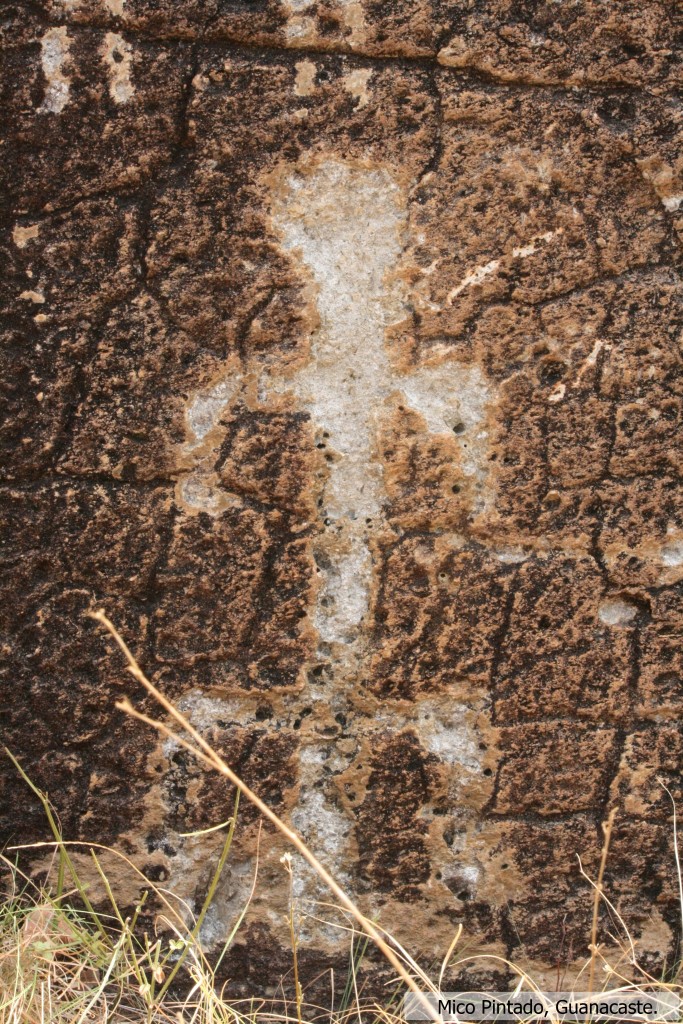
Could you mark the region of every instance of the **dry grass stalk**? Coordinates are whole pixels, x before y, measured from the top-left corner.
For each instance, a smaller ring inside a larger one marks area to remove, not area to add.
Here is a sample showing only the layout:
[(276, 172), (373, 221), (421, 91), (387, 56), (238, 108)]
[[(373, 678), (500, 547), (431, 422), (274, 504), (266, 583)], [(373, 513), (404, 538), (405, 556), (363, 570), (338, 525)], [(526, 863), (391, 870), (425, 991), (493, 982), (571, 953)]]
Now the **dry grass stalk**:
[(604, 876), (613, 826), (616, 814), (616, 808), (612, 808), (606, 821), (602, 823), (603, 841), (598, 877), (594, 889), (593, 908), (590, 949), (591, 954), (589, 971), (588, 992), (593, 992), (596, 960), (597, 954), (597, 935), (599, 910), (602, 897)]

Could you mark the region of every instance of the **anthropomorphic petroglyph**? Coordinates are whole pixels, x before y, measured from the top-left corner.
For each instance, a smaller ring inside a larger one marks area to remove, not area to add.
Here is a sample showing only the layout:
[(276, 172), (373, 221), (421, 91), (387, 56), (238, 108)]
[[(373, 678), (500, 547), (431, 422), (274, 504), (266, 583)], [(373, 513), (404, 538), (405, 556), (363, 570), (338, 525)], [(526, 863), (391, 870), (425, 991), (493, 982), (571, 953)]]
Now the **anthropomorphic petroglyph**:
[[(400, 278), (392, 275), (403, 249), (406, 226), (405, 197), (386, 169), (368, 169), (329, 159), (311, 172), (292, 173), (273, 202), (273, 222), (284, 246), (314, 280), (320, 325), (312, 339), (309, 363), (290, 377), (261, 373), (259, 391), (265, 402), (277, 394), (294, 393), (298, 407), (307, 410), (315, 427), (324, 432), (327, 447), (334, 455), (323, 496), (326, 529), (318, 544), (324, 556), (323, 582), (318, 591), (315, 624), (321, 642), (353, 646), (368, 610), (372, 568), (369, 539), (381, 520), (384, 499), (383, 470), (376, 451), (376, 434), (390, 398), (399, 394), (408, 407), (422, 416), (430, 433), (453, 435), (453, 428), (466, 431), (468, 444), (462, 451), (463, 472), (474, 477), (480, 470), (487, 437), (484, 421), (488, 391), (479, 369), (451, 361), (419, 367), (406, 374), (393, 368), (385, 342), (386, 327), (406, 317)], [(244, 383), (235, 366), (211, 389), (195, 397), (189, 409), (190, 449), (201, 444)], [(216, 514), (231, 500), (216, 488), (206, 459), (181, 481), (186, 504)]]

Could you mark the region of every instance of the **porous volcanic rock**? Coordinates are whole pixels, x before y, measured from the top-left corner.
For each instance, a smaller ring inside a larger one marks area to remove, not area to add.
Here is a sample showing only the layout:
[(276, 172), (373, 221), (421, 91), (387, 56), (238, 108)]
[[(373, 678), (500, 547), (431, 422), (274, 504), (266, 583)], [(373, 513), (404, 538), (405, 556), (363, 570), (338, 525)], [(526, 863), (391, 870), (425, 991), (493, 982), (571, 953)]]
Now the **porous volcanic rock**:
[[(583, 961), (589, 939), (592, 892), (578, 866), (595, 873), (607, 811), (619, 809), (605, 881), (647, 964), (672, 960), (680, 937), (669, 795), (681, 800), (683, 686), (682, 297), (683, 181), (680, 88), (683, 59), (683, 12), (674, 0), (535, 2), (493, 0), (32, 0), (3, 6), (3, 193), (1, 505), (4, 741), (53, 800), (67, 838), (113, 844), (196, 906), (206, 890), (222, 834), (192, 835), (229, 817), (233, 794), (185, 752), (114, 709), (122, 694), (149, 711), (112, 643), (83, 613), (102, 606), (127, 638), (145, 670), (267, 802), (297, 828), (363, 907), (428, 965), (441, 959), (461, 922), (469, 950), (526, 962), (551, 984)], [(234, 992), (268, 993), (289, 969), (284, 844), (244, 803), (233, 854), (201, 936), (210, 949), (227, 937), (250, 891), (258, 846), (259, 880), (243, 931), (224, 967)], [(11, 845), (45, 838), (41, 813), (7, 761), (2, 767), (2, 838)], [(305, 978), (347, 964), (345, 933), (305, 916), (299, 949)], [(296, 858), (293, 887), (302, 914), (326, 893)], [(137, 899), (140, 883), (113, 861), (110, 871), (123, 903)], [(506, 971), (493, 959), (477, 977), (503, 985)]]

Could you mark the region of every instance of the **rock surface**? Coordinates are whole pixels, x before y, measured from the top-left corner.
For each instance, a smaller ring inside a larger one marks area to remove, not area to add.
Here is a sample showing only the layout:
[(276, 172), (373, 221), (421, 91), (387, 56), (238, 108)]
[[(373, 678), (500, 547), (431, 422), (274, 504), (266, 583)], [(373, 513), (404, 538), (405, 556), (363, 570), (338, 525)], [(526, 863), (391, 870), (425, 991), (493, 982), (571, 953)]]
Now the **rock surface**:
[[(126, 636), (145, 669), (270, 805), (294, 824), (362, 905), (426, 962), (439, 961), (460, 921), (471, 951), (510, 957), (554, 978), (586, 956), (592, 897), (576, 861), (595, 874), (605, 813), (619, 807), (607, 878), (612, 897), (652, 966), (675, 954), (678, 921), (670, 804), (660, 779), (680, 801), (683, 590), (681, 304), (683, 15), (674, 1), (548, 3), (468, 0), (34, 0), (5, 4), (2, 113), (4, 124), (2, 517), (5, 741), (54, 800), (67, 837), (117, 844), (152, 877), (197, 901), (206, 888), (221, 836), (182, 837), (229, 817), (233, 796), (188, 756), (113, 710), (116, 698), (135, 691), (114, 648), (82, 613), (102, 605)], [(245, 930), (226, 968), (249, 992), (268, 990), (289, 967), (283, 846), (268, 829), (260, 837), (259, 880)], [(259, 826), (243, 805), (238, 843), (203, 936), (209, 948), (228, 935), (251, 886)], [(41, 812), (3, 763), (2, 835), (14, 844), (44, 838)], [(300, 954), (309, 978), (347, 954), (344, 934), (307, 919)], [(301, 910), (325, 895), (299, 862), (294, 885)], [(490, 960), (489, 975), (504, 984), (505, 971)]]

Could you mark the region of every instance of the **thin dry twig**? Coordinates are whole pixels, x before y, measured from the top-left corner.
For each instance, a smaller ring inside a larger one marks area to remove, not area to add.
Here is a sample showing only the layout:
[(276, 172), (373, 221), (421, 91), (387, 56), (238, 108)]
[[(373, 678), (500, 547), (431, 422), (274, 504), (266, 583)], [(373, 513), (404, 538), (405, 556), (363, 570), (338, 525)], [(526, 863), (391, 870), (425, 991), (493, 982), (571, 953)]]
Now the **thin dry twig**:
[(303, 1024), (301, 1011), (302, 1003), (302, 990), (299, 982), (298, 961), (298, 947), (294, 917), (295, 902), (294, 897), (294, 879), (291, 856), (288, 852), (280, 859), (288, 875), (289, 893), (289, 913), (288, 920), (293, 960), (293, 977), (294, 983), (298, 1024)]
[(683, 937), (683, 878), (681, 868), (681, 862), (678, 839), (678, 822), (676, 806), (673, 796), (669, 789), (660, 778), (658, 782), (669, 798), (671, 802), (673, 811), (673, 841), (679, 896), (679, 909), (681, 917), (681, 934)]
[(602, 848), (600, 865), (597, 880), (595, 884), (593, 906), (590, 949), (591, 955), (589, 971), (588, 992), (593, 993), (595, 966), (597, 954), (597, 937), (599, 906), (602, 895), (604, 873), (605, 871), (612, 831), (617, 809), (612, 808), (606, 821), (601, 824), (604, 838)]

